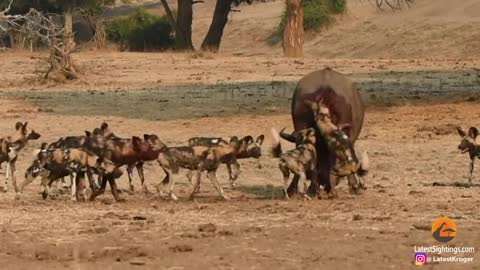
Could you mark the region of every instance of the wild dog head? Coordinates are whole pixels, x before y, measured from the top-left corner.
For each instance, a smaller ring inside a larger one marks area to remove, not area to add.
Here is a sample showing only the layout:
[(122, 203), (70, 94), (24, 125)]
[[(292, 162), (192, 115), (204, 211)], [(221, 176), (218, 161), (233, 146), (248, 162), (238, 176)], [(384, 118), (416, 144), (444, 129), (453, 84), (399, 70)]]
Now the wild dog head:
[(131, 142), (133, 146), (133, 150), (134, 150), (138, 159), (143, 160), (155, 160), (158, 156), (162, 148), (161, 146), (156, 145), (156, 151), (152, 145), (161, 143), (156, 135), (154, 135), (144, 134), (144, 141), (142, 141), (139, 137), (135, 136), (132, 137)]
[(104, 122), (103, 122), (99, 128), (95, 128), (92, 132), (93, 135), (98, 136), (102, 136), (108, 139), (111, 139), (118, 138), (110, 129), (108, 123)]
[(30, 182), (34, 179), (38, 177), (48, 177), (49, 173), (49, 171), (43, 167), (39, 160), (34, 160), (31, 166), (27, 168), (26, 172), (25, 173), (25, 180)]
[(477, 150), (480, 143), (480, 139), (478, 139), (479, 132), (477, 128), (473, 127), (470, 127), (467, 134), (461, 127), (457, 127), (458, 134), (462, 137), (462, 138), (459, 145), (458, 144), (458, 149), (463, 153), (469, 152), (472, 156), (473, 155), (477, 154), (475, 152), (480, 150)]
[(321, 134), (325, 136), (339, 129), (332, 121), (329, 109), (326, 105), (324, 105), (322, 100), (320, 100), (316, 102), (309, 100), (305, 100), (305, 102), (312, 110), (314, 118), (315, 123)]
[(36, 140), (40, 138), (41, 136), (40, 134), (35, 132), (34, 130), (30, 130), (28, 126), (28, 122), (23, 123), (19, 122), (17, 122), (15, 126), (16, 133), (9, 139), (11, 146), (17, 148), (15, 149), (19, 150), (24, 147), (26, 143), (30, 140)]
[(153, 134), (144, 134), (144, 141), (148, 143), (151, 147), (153, 151), (161, 151), (167, 148), (166, 144), (161, 141), (157, 135)]
[(262, 155), (261, 148), (262, 145), (264, 141), (265, 137), (264, 135), (261, 135), (257, 137), (255, 141), (254, 141), (252, 136), (247, 136), (243, 138), (244, 143), (246, 143), (246, 147), (240, 149), (239, 154), (238, 152), (237, 158), (258, 158)]

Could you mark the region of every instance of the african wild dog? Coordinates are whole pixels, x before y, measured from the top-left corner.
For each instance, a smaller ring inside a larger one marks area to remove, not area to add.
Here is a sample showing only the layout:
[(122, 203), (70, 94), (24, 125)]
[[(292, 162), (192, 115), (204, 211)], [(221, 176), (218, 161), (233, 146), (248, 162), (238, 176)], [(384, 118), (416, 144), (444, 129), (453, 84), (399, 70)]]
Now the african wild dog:
[[(287, 190), (290, 184), (289, 177), (290, 179), (290, 172), (300, 178), (298, 183), (300, 192), (304, 198), (309, 199), (311, 198), (306, 194), (306, 188), (307, 172), (311, 172), (313, 178), (316, 171), (316, 148), (315, 150), (316, 136), (315, 131), (312, 127), (307, 129), (301, 130), (294, 132), (294, 136), (297, 138), (298, 143), (296, 148), (285, 153), (281, 153), (281, 148), (277, 146), (277, 150), (275, 156), (280, 158), (279, 166), (284, 178), (284, 195), (286, 199), (289, 199)], [(272, 128), (272, 134), (277, 145), (280, 145), (280, 138), (276, 131)]]
[(17, 154), (25, 147), (29, 140), (35, 140), (39, 139), (41, 135), (37, 133), (33, 130), (29, 130), (28, 126), (28, 122), (23, 123), (17, 122), (15, 126), (16, 133), (12, 136), (0, 139), (0, 166), (3, 162), (7, 162), (6, 175), (3, 190), (4, 192), (8, 191), (9, 179), (10, 174), (12, 178), (12, 184), (15, 190), (15, 191), (19, 191), (16, 183), (16, 166)]
[[(42, 180), (41, 184), (43, 197), (47, 197), (52, 182), (70, 174), (71, 184), (71, 200), (77, 200), (77, 188), (86, 173), (89, 180), (91, 188), (94, 190), (92, 178), (93, 173), (101, 175), (116, 173), (117, 168), (111, 161), (101, 158), (87, 150), (78, 148), (48, 149), (45, 143), (38, 152), (37, 158), (27, 170), (25, 182), (21, 186), (21, 190), (29, 183), (34, 180), (37, 176), (41, 176)], [(86, 199), (86, 189), (83, 189), (84, 198)]]
[[(178, 199), (173, 190), (176, 181), (175, 178), (178, 173), (180, 168), (196, 171), (195, 180), (193, 184), (194, 188), (189, 198), (194, 199), (195, 194), (199, 191), (200, 185), (200, 180), (201, 172), (207, 171), (207, 176), (217, 190), (220, 196), (225, 200), (229, 199), (224, 192), (217, 179), (216, 172), (219, 166), (227, 161), (232, 162), (236, 162), (236, 157), (242, 147), (247, 145), (244, 141), (234, 137), (226, 144), (215, 146), (190, 146), (168, 147), (157, 138), (150, 138), (149, 143), (153, 145), (155, 149), (160, 150), (157, 161), (166, 174), (164, 179), (161, 184), (168, 184), (167, 191), (170, 197), (175, 200)], [(160, 185), (158, 185), (156, 190), (160, 190)]]
[[(149, 192), (148, 191), (144, 182), (143, 169), (143, 162), (156, 160), (162, 148), (155, 149), (149, 141), (154, 140), (159, 137), (152, 134), (145, 134), (143, 140), (136, 136), (134, 136), (130, 139), (121, 139), (107, 140), (105, 143), (105, 150), (103, 154), (103, 157), (113, 162), (117, 168), (126, 165), (130, 168), (129, 173), (129, 177), (131, 174), (131, 168), (136, 165), (145, 192)], [(117, 202), (119, 199), (113, 175), (107, 174), (102, 180), (100, 188), (92, 194), (91, 199), (92, 200), (97, 196), (103, 193), (105, 189), (107, 180), (112, 188), (113, 184), (112, 194)], [(129, 179), (131, 181), (130, 176)]]
[(368, 157), (365, 151), (362, 155), (362, 160), (359, 162), (354, 149), (353, 144), (348, 136), (343, 130), (347, 125), (337, 126), (332, 122), (330, 112), (327, 106), (324, 104), (322, 99), (315, 101), (305, 100), (305, 104), (311, 108), (313, 113), (316, 126), (319, 132), (326, 141), (327, 146), (330, 151), (335, 154), (335, 161), (330, 172), (330, 188), (329, 197), (337, 197), (336, 189), (335, 188), (341, 178), (347, 177), (349, 181), (349, 191), (356, 194), (360, 192), (360, 189), (365, 189), (362, 177), (366, 175), (368, 171)]
[[(95, 128), (89, 136), (101, 137), (105, 140), (104, 147), (104, 151), (112, 154), (111, 160), (119, 166), (127, 165), (127, 170), (129, 182), (129, 189), (132, 193), (134, 191), (134, 187), (132, 183), (133, 177), (133, 168), (136, 167), (144, 193), (148, 193), (148, 189), (145, 180), (143, 166), (144, 162), (156, 160), (156, 156), (146, 152), (151, 151), (146, 144), (139, 148), (140, 151), (132, 152), (133, 146), (132, 139), (126, 139), (116, 136), (110, 129), (108, 123), (103, 122), (99, 128)], [(143, 138), (150, 136), (149, 134), (145, 134)]]
[[(328, 172), (330, 181), (330, 186), (329, 197), (336, 197), (337, 195), (335, 188), (341, 178), (348, 177), (349, 181), (349, 189), (351, 193), (358, 193), (360, 188), (365, 188), (363, 182), (362, 176), (365, 176), (368, 170), (368, 156), (364, 152), (361, 163), (357, 158), (353, 146), (349, 138), (342, 129), (334, 125), (331, 120), (328, 108), (319, 101), (317, 104), (313, 102), (309, 103), (314, 113), (316, 124), (318, 131), (326, 141), (327, 146), (331, 152), (335, 154), (335, 160), (331, 161), (332, 165), (331, 170)], [(279, 135), (283, 138), (289, 138), (288, 141), (294, 141), (298, 140), (295, 136), (287, 134), (281, 131)], [(281, 151), (279, 141), (274, 146), (272, 150), (274, 156), (278, 156), (279, 151)], [(315, 175), (311, 175), (310, 179), (315, 179)], [(317, 196), (320, 191), (316, 188)], [(316, 174), (323, 173), (317, 171)]]
[[(255, 141), (254, 141), (252, 136), (246, 136), (240, 140), (245, 144), (239, 150), (238, 154), (236, 155), (236, 159), (242, 159), (253, 158), (258, 159), (261, 155), (261, 146), (264, 141), (264, 135), (259, 135)], [(193, 137), (188, 140), (189, 146), (202, 146), (211, 147), (224, 146), (229, 144), (228, 141), (219, 137)], [(240, 164), (236, 161), (224, 160), (226, 161), (222, 162), (226, 164), (229, 175), (229, 179), (231, 187), (234, 188), (236, 187), (236, 181), (240, 173)], [(191, 183), (191, 171), (187, 175)]]
[(462, 154), (468, 152), (470, 159), (468, 177), (468, 185), (471, 186), (472, 182), (474, 166), (475, 157), (480, 159), (480, 140), (478, 136), (479, 132), (477, 128), (473, 127), (469, 127), (468, 133), (464, 132), (461, 127), (457, 127), (457, 130), (462, 139), (458, 147)]

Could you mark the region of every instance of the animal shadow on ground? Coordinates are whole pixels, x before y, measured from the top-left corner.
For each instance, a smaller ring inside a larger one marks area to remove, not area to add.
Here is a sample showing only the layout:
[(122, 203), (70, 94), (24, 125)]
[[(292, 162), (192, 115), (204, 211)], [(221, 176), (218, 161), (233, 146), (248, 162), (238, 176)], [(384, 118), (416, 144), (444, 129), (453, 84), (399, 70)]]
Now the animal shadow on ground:
[(457, 181), (453, 182), (434, 182), (431, 184), (425, 184), (425, 186), (444, 187), (461, 187), (465, 188), (476, 187), (480, 187), (480, 184), (476, 184), (472, 183), (470, 186), (467, 182), (460, 182)]
[(259, 199), (281, 199), (284, 197), (283, 192), (283, 190), (281, 186), (274, 186), (270, 184), (266, 185), (256, 185), (240, 186), (236, 188), (240, 192), (256, 196)]

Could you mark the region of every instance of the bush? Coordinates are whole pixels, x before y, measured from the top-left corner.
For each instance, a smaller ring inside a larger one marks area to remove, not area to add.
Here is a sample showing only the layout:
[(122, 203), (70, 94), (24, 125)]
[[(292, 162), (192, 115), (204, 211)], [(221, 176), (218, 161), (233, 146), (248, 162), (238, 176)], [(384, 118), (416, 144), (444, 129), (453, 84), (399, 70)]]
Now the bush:
[[(346, 9), (346, 0), (303, 0), (304, 16), (304, 31), (319, 30), (323, 27), (327, 26), (334, 21), (333, 15), (343, 13)], [(277, 30), (277, 35), (282, 35), (286, 24), (287, 17), (286, 6), (285, 10), (282, 14), (280, 23)]]
[(173, 30), (166, 17), (165, 16), (161, 17), (150, 14), (144, 9), (141, 8), (136, 10), (133, 14), (127, 17), (115, 19), (106, 24), (106, 29), (107, 39), (120, 45), (122, 49), (133, 51), (141, 51), (162, 50), (172, 48), (174, 44)]

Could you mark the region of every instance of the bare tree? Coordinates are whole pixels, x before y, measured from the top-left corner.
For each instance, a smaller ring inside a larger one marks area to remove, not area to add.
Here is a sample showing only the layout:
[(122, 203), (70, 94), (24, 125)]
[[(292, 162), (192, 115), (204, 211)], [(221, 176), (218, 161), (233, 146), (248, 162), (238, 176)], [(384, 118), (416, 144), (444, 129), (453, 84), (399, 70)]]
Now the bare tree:
[[(78, 70), (72, 61), (71, 54), (76, 51), (76, 45), (72, 39), (64, 39), (65, 28), (57, 25), (54, 21), (54, 14), (43, 14), (34, 9), (30, 9), (25, 15), (9, 15), (8, 13), (14, 0), (10, 0), (9, 4), (6, 9), (0, 12), (0, 21), (6, 21), (10, 29), (31, 35), (32, 34), (38, 37), (49, 49), (49, 54), (46, 60), (48, 67), (46, 71), (44, 71), (44, 78), (65, 79), (69, 80), (78, 78)], [(7, 30), (0, 25), (0, 30), (3, 31), (8, 31)]]
[(302, 0), (287, 0), (287, 21), (284, 32), (283, 43), (283, 51), (285, 57), (303, 57), (304, 30), (303, 19), (304, 21), (303, 5)]
[(172, 12), (166, 0), (161, 0), (162, 5), (166, 11), (167, 17), (171, 25), (175, 31), (175, 41), (177, 50), (194, 50), (192, 39), (192, 31), (193, 9), (193, 5), (197, 3), (202, 3), (205, 1), (199, 0), (200, 1), (186, 0), (177, 0), (177, 18), (174, 17)]
[[(383, 10), (383, 7), (386, 6), (393, 10), (400, 10), (404, 8), (405, 6), (408, 7), (409, 7), (415, 3), (415, 0), (374, 0), (375, 2), (376, 7), (380, 10)], [(369, 0), (370, 2), (373, 0)]]

